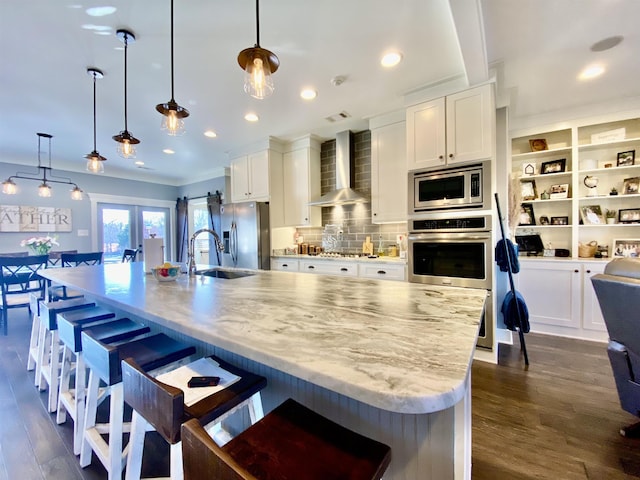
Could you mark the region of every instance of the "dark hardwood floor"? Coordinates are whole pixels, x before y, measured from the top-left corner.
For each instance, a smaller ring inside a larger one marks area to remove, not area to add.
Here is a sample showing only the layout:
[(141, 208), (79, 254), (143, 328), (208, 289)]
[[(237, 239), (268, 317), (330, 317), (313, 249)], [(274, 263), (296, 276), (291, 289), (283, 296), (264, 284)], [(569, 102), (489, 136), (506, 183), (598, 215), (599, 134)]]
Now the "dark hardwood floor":
[[(531, 365), (525, 370), (518, 346), (501, 346), (499, 366), (475, 361), (472, 374), (473, 418), (473, 480), (578, 479), (632, 479), (640, 477), (640, 440), (626, 439), (617, 434), (619, 427), (634, 422), (635, 418), (620, 408), (604, 344), (530, 334), (526, 338)], [(72, 451), (72, 422), (56, 426), (55, 415), (46, 412), (46, 393), (37, 391), (33, 384), (34, 373), (25, 370), (30, 325), (26, 309), (10, 311), (9, 336), (0, 336), (0, 480), (72, 479), (105, 479), (107, 474), (96, 458), (88, 468), (81, 469)], [(143, 467), (143, 474), (167, 474), (168, 448), (151, 436), (152, 454)]]

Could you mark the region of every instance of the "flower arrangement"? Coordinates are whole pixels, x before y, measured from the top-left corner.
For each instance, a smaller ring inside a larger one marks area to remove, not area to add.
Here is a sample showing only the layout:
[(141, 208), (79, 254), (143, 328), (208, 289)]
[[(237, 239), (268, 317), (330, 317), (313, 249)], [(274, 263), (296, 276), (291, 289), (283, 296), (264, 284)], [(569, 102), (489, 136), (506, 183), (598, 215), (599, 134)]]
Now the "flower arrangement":
[(35, 255), (44, 255), (49, 253), (53, 246), (60, 246), (55, 237), (45, 236), (47, 237), (34, 237), (20, 241), (20, 246), (24, 247), (28, 247)]

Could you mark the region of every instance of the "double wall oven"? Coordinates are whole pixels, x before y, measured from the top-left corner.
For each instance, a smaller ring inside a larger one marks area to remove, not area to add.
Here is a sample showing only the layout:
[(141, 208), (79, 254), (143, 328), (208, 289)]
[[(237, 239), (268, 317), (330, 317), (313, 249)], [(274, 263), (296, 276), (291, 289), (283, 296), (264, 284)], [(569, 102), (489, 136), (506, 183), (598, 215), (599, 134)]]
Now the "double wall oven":
[[(493, 324), (492, 275), (493, 265), (492, 215), (486, 212), (490, 207), (489, 190), (482, 187), (474, 191), (482, 198), (473, 200), (475, 204), (487, 205), (482, 212), (474, 210), (474, 207), (460, 209), (458, 201), (455, 208), (448, 207), (431, 209), (427, 212), (417, 212), (415, 208), (411, 213), (409, 222), (408, 251), (409, 277), (410, 282), (471, 288), (479, 288), (489, 291), (478, 340), (478, 346), (491, 349), (493, 345)], [(420, 184), (416, 179), (435, 175), (439, 172), (415, 172), (410, 175), (409, 182), (410, 198), (418, 198), (416, 190)], [(489, 177), (488, 166), (482, 166), (471, 169), (482, 176)]]

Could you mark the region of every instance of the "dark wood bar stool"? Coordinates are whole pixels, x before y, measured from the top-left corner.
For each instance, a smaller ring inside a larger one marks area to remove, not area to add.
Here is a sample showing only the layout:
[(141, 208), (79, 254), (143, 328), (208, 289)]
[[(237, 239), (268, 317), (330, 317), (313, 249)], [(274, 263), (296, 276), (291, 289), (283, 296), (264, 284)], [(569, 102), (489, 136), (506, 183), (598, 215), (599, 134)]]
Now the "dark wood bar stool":
[(293, 400), (289, 399), (221, 448), (215, 443), (197, 419), (192, 419), (182, 425), (182, 438), (184, 473), (184, 480), (199, 480), (213, 477), (217, 480), (279, 480), (284, 479), (311, 480), (380, 480), (391, 460), (391, 448), (386, 445), (351, 431), (316, 413)]
[[(90, 372), (86, 399), (84, 429), (80, 459), (81, 468), (90, 465), (92, 450), (107, 470), (109, 480), (121, 479), (126, 454), (123, 450), (123, 432), (129, 431), (130, 425), (123, 423), (124, 406), (121, 361), (126, 358), (132, 358), (144, 371), (149, 372), (159, 369), (175, 369), (182, 363), (187, 363), (188, 358), (196, 352), (194, 347), (175, 340), (164, 334), (157, 334), (122, 343), (108, 344), (101, 341), (88, 329), (81, 333), (84, 360)], [(109, 422), (105, 424), (97, 424), (97, 406), (106, 396), (110, 396), (109, 415)], [(102, 393), (99, 387), (102, 380), (106, 385), (106, 390)], [(101, 436), (108, 433), (108, 441)]]
[(60, 341), (63, 345), (62, 361), (59, 388), (56, 420), (58, 424), (64, 423), (69, 415), (74, 422), (74, 453), (79, 456), (82, 442), (87, 374), (82, 351), (81, 332), (85, 330), (90, 331), (94, 337), (107, 344), (129, 340), (149, 332), (150, 328), (135, 322), (127, 318), (116, 319), (116, 314), (100, 306), (96, 306), (92, 308), (58, 314), (58, 328)]
[[(267, 384), (266, 378), (249, 372), (228, 363), (214, 356), (207, 358), (220, 368), (241, 378), (223, 389), (213, 393), (191, 405), (186, 405), (184, 392), (188, 389), (186, 378), (180, 388), (162, 382), (147, 373), (132, 359), (125, 359), (122, 363), (122, 370), (125, 402), (133, 408), (133, 413), (125, 480), (140, 480), (145, 435), (146, 431), (155, 430), (171, 445), (170, 464), (170, 479), (183, 479), (182, 452), (180, 431), (181, 425), (190, 418), (196, 418), (210, 432), (221, 432), (222, 421), (240, 409), (247, 407), (252, 425), (263, 417), (262, 405), (260, 392)], [(192, 364), (183, 367), (188, 369)]]
[(59, 339), (57, 316), (60, 313), (94, 307), (95, 303), (82, 297), (73, 299), (51, 302), (40, 301), (40, 331), (38, 339), (38, 351), (35, 382), (39, 389), (43, 390), (48, 387), (48, 412), (55, 412), (57, 407), (57, 398), (59, 385), (61, 345)]

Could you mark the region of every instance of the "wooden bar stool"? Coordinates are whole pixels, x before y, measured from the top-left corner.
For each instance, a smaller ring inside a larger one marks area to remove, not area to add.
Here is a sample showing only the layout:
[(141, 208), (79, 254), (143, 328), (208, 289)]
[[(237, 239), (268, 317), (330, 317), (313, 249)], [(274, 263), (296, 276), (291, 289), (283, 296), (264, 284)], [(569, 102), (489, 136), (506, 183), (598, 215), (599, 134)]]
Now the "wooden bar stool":
[(36, 372), (36, 384), (41, 391), (48, 387), (48, 412), (56, 412), (60, 369), (60, 355), (61, 345), (59, 339), (57, 320), (57, 314), (65, 312), (93, 307), (96, 304), (81, 297), (72, 299), (53, 302), (40, 301), (40, 332), (38, 340), (38, 352)]
[[(90, 330), (84, 330), (81, 335), (84, 360), (90, 371), (86, 399), (84, 429), (80, 459), (81, 468), (90, 464), (92, 450), (107, 470), (109, 480), (121, 479), (126, 453), (123, 449), (123, 432), (129, 431), (130, 425), (123, 423), (124, 406), (121, 361), (125, 358), (132, 358), (143, 370), (148, 372), (158, 369), (174, 369), (183, 361), (195, 353), (195, 348), (173, 339), (164, 334), (158, 334), (137, 339), (123, 343), (107, 344), (96, 338)], [(106, 396), (110, 396), (109, 422), (105, 424), (96, 424), (97, 406)], [(101, 380), (108, 386), (101, 395), (99, 388)], [(108, 434), (108, 441), (103, 438), (102, 434)]]
[[(180, 432), (181, 424), (191, 418), (196, 418), (211, 432), (222, 433), (222, 421), (243, 407), (247, 407), (252, 425), (263, 417), (263, 413), (260, 392), (267, 384), (266, 379), (230, 364), (214, 356), (183, 366), (180, 370), (186, 370), (189, 378), (182, 378), (179, 389), (174, 381), (173, 386), (162, 382), (147, 373), (130, 358), (122, 361), (124, 399), (133, 409), (125, 480), (140, 480), (145, 436), (146, 431), (156, 431), (171, 445), (170, 462), (170, 478), (174, 480), (183, 478), (182, 465), (182, 450)], [(197, 393), (203, 389), (188, 389), (187, 382), (194, 370), (200, 375), (197, 366), (204, 362), (211, 362), (207, 366), (217, 365), (222, 371), (216, 369), (213, 373), (222, 378), (222, 382), (229, 378), (229, 383), (223, 388), (194, 403), (185, 404), (185, 392)], [(232, 383), (231, 376), (241, 377)]]
[(286, 479), (323, 480), (380, 480), (391, 460), (391, 450), (389, 446), (356, 433), (316, 413), (293, 400), (289, 399), (221, 448), (215, 443), (197, 419), (192, 419), (182, 425), (182, 438), (184, 473), (185, 480), (197, 480), (208, 478), (219, 480), (267, 480)]
[[(65, 422), (68, 414), (74, 421), (74, 453), (79, 456), (82, 442), (86, 385), (86, 369), (82, 352), (81, 331), (86, 330), (91, 331), (93, 336), (104, 343), (113, 343), (131, 339), (149, 332), (150, 328), (135, 322), (127, 318), (115, 319), (115, 313), (101, 307), (97, 306), (92, 308), (58, 314), (58, 328), (60, 341), (63, 345), (62, 361), (56, 421), (59, 425)], [(72, 372), (75, 379), (72, 387)]]

